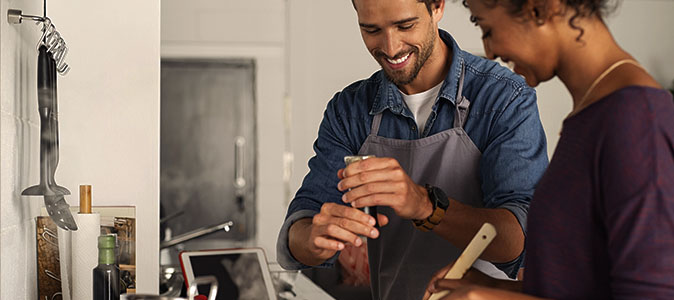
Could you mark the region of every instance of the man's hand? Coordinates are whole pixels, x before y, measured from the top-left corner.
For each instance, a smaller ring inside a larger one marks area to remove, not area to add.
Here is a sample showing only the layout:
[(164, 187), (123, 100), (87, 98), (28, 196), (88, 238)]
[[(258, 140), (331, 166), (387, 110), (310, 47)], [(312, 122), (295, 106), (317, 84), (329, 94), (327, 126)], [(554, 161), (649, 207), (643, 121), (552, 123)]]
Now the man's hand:
[(338, 190), (345, 191), (352, 189), (343, 195), (342, 200), (352, 206), (357, 208), (369, 206), (387, 206), (392, 208), (399, 217), (406, 219), (424, 219), (431, 215), (433, 210), (425, 188), (413, 182), (395, 159), (391, 158), (379, 158), (375, 157), (353, 163), (345, 168), (338, 171), (338, 175), (341, 180), (338, 184)]
[[(361, 235), (371, 238), (377, 238), (379, 234), (378, 230), (374, 228), (375, 222), (374, 218), (355, 208), (333, 203), (324, 203), (320, 212), (311, 219), (303, 219), (296, 222), (291, 226), (289, 234), (290, 249), (294, 257), (304, 264), (311, 265), (317, 265), (323, 262), (345, 247), (345, 243), (350, 243), (358, 247), (362, 245)], [(381, 214), (378, 221), (385, 224), (389, 220)]]

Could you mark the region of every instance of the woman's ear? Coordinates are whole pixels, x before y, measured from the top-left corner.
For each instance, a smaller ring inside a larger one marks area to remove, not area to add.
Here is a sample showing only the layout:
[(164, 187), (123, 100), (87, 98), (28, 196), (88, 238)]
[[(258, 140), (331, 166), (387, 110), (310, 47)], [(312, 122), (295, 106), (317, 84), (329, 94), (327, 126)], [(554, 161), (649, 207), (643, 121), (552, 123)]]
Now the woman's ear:
[(562, 10), (564, 6), (562, 2), (564, 0), (527, 0), (527, 6), (523, 10), (526, 16), (530, 17), (536, 25), (540, 26), (551, 20), (554, 16), (558, 16), (563, 15), (564, 12)]
[(536, 25), (540, 26), (544, 24), (545, 24), (545, 18), (543, 17), (543, 13), (541, 13), (541, 9), (537, 7), (534, 7), (532, 11), (532, 17)]
[(546, 22), (549, 15), (548, 10), (548, 5), (550, 1), (548, 0), (528, 0), (523, 10), (525, 16), (533, 20), (536, 25), (541, 26)]

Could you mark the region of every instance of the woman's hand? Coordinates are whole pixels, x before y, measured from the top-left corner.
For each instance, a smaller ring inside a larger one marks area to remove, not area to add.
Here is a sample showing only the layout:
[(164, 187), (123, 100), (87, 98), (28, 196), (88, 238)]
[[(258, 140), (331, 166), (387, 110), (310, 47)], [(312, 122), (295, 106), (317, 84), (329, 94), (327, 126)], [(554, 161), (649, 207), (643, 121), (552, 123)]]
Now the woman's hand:
[(474, 268), (470, 268), (466, 273), (462, 279), (444, 279), (444, 277), (453, 265), (453, 263), (446, 266), (435, 273), (428, 285), (423, 299), (427, 300), (431, 294), (444, 290), (454, 290), (459, 288), (473, 286), (492, 287), (497, 287), (500, 280), (491, 277)]
[(451, 290), (450, 294), (440, 299), (443, 300), (543, 300), (543, 299), (534, 297), (519, 293), (494, 288), (490, 288), (474, 285), (465, 285), (457, 282), (461, 280), (449, 280), (444, 279), (437, 281), (437, 287), (442, 289)]
[(474, 268), (470, 268), (466, 273), (462, 279), (444, 279), (445, 275), (454, 264), (450, 264), (435, 273), (428, 286), (423, 299), (425, 300), (429, 299), (431, 294), (443, 291), (450, 291), (450, 294), (442, 298), (442, 300), (481, 300), (485, 299), (502, 300), (518, 299), (519, 300), (528, 300), (541, 299), (520, 293), (521, 289), (521, 282), (517, 281), (496, 279), (489, 276)]

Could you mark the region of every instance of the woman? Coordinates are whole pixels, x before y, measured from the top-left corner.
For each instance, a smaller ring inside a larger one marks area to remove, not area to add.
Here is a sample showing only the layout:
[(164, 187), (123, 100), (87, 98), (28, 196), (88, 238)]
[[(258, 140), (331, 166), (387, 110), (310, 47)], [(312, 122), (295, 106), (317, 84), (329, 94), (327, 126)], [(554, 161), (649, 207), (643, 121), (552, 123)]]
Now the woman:
[(555, 153), (545, 174), (539, 183), (530, 207), (527, 230), (525, 270), (523, 281), (502, 281), (490, 278), (472, 268), (462, 280), (442, 280), (450, 265), (439, 271), (429, 285), (427, 294), (442, 290), (453, 291), (445, 299), (534, 299), (538, 297), (564, 299), (674, 299), (674, 104), (671, 94), (663, 89), (631, 56), (618, 46), (601, 18), (608, 7), (607, 0), (466, 0), (472, 15), (471, 20), (482, 29), (484, 46), (487, 56), (514, 63), (514, 70), (525, 77), (528, 84), (534, 86), (557, 75), (569, 91), (573, 100), (573, 110), (564, 121)]

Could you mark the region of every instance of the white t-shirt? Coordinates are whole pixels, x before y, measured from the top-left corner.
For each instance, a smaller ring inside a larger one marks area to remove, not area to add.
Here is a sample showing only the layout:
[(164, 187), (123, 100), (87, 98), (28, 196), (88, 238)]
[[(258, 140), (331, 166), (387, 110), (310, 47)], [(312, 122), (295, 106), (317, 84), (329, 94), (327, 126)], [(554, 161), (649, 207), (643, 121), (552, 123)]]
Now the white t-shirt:
[(420, 135), (422, 135), (425, 127), (426, 122), (432, 110), (435, 100), (438, 96), (440, 90), (444, 81), (428, 90), (420, 93), (411, 95), (407, 95), (401, 91), (402, 96), (405, 103), (410, 110), (413, 114)]

